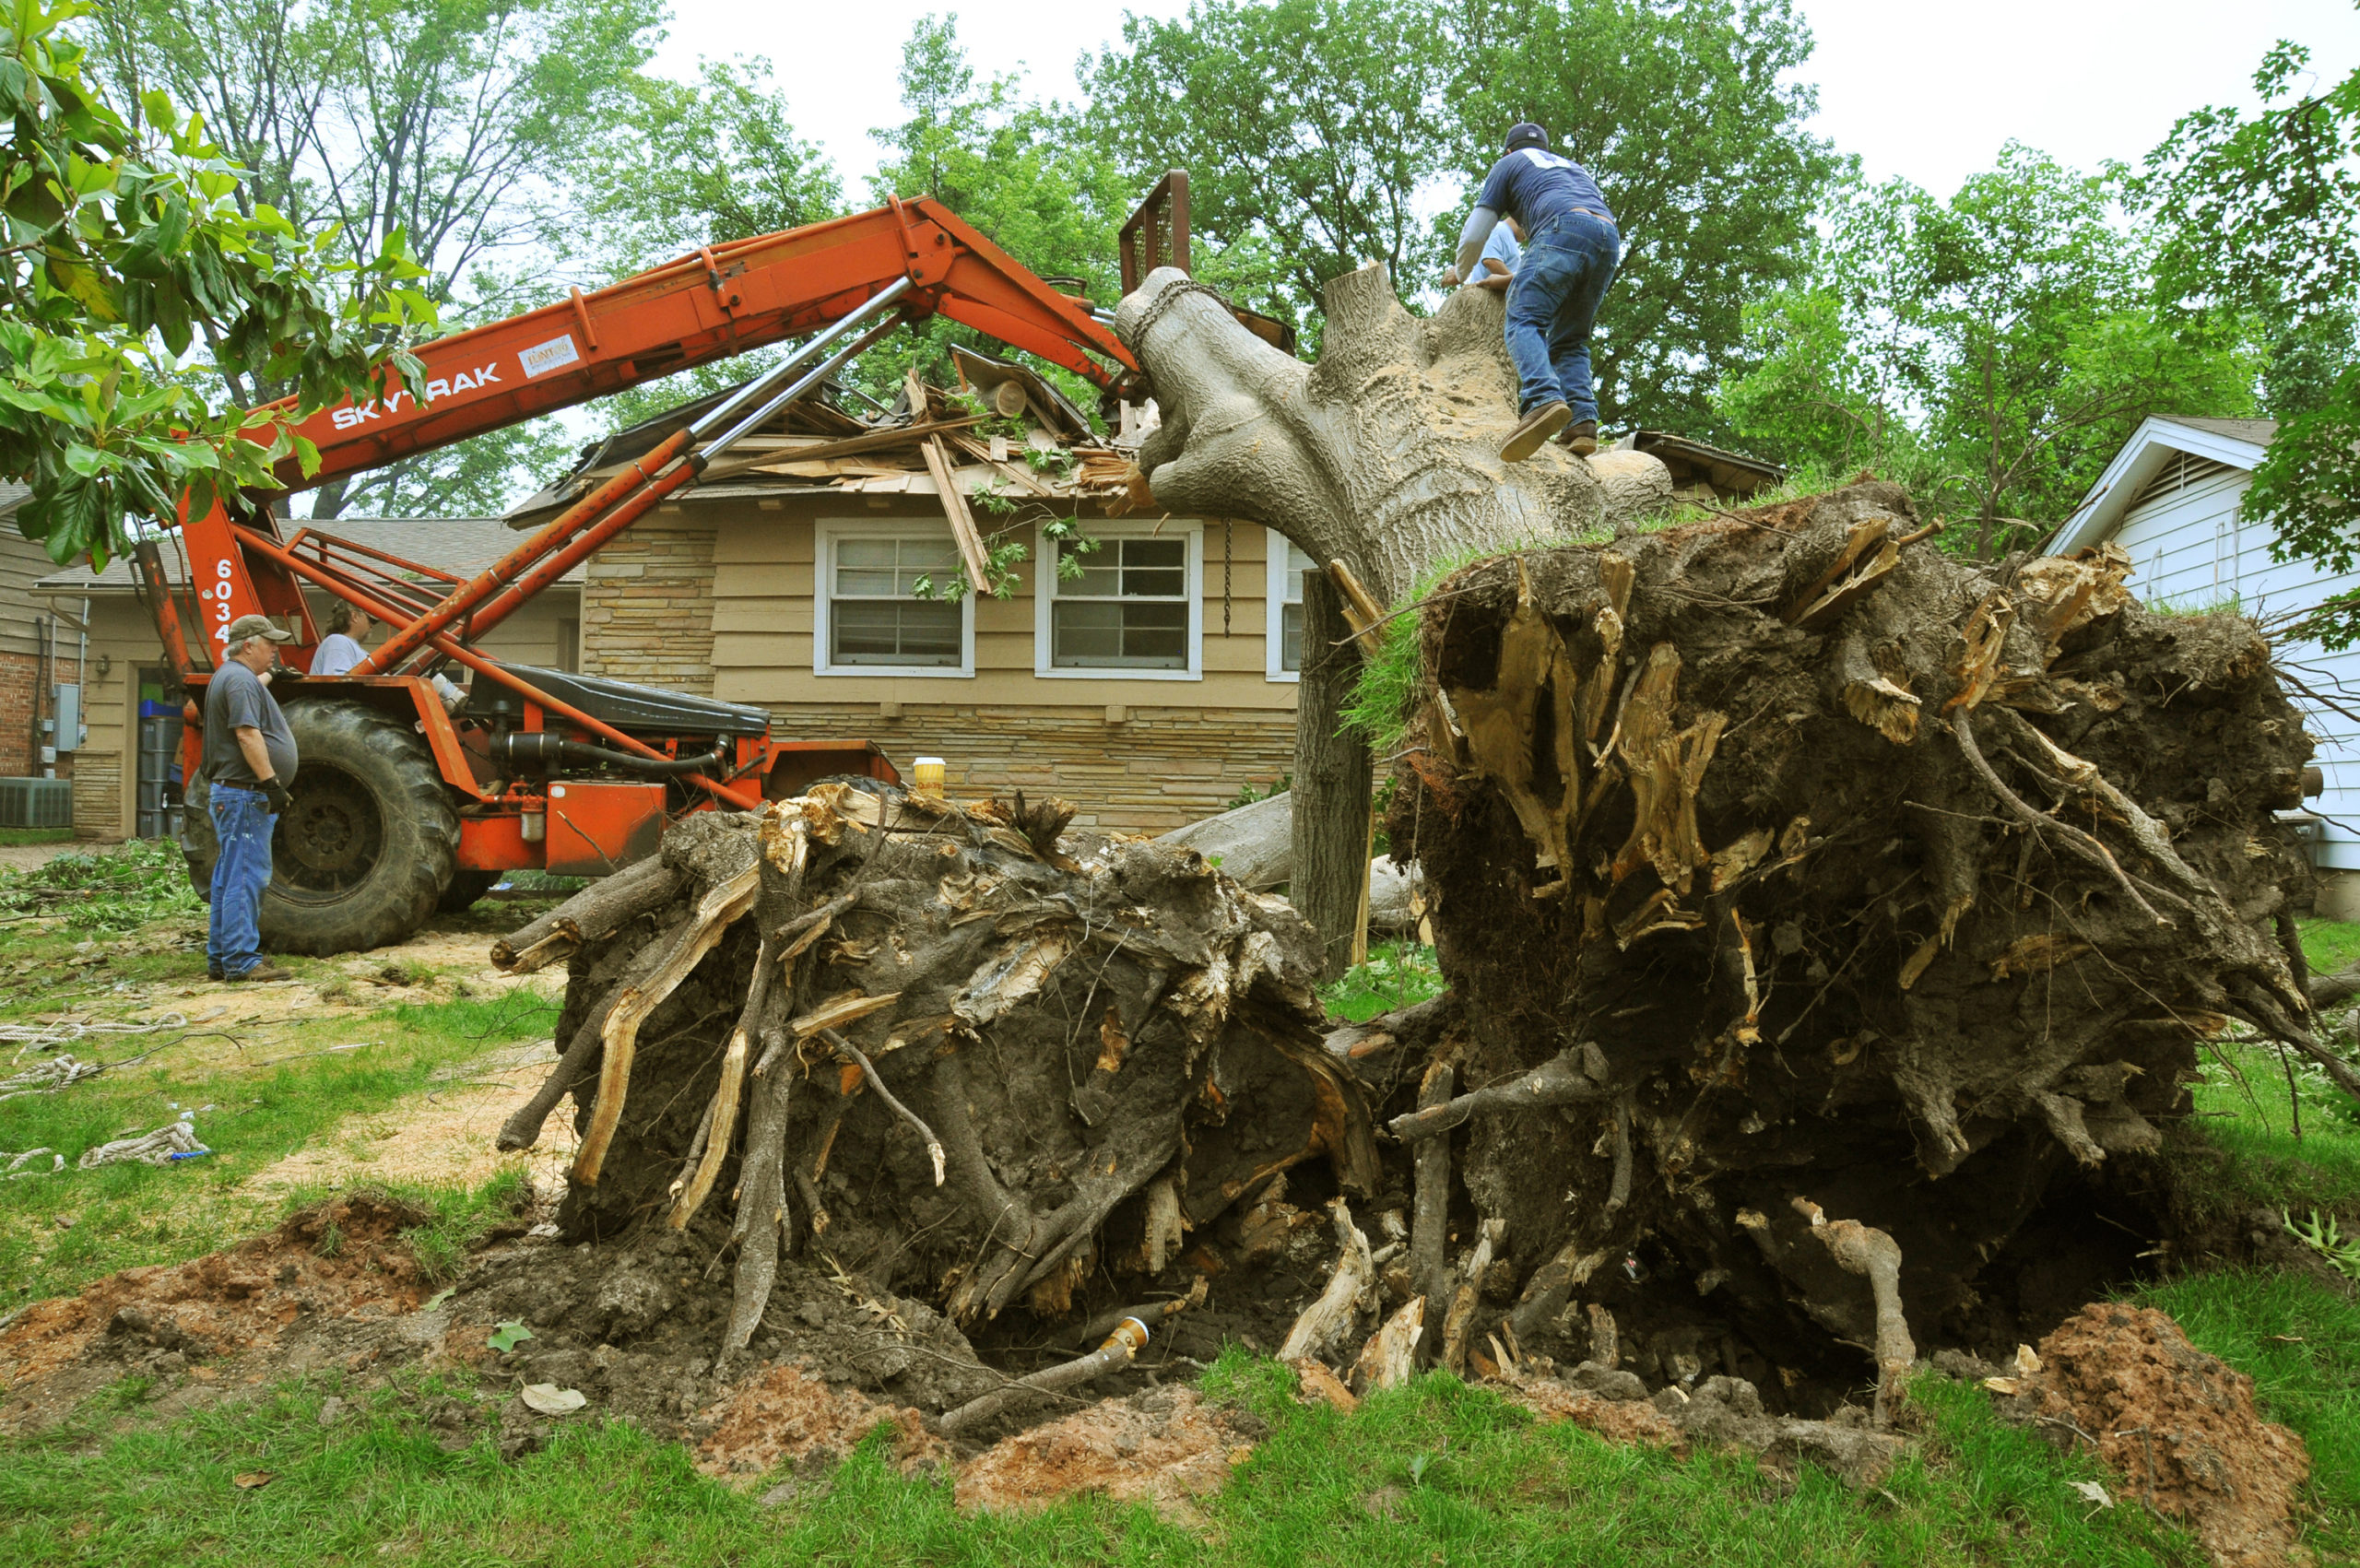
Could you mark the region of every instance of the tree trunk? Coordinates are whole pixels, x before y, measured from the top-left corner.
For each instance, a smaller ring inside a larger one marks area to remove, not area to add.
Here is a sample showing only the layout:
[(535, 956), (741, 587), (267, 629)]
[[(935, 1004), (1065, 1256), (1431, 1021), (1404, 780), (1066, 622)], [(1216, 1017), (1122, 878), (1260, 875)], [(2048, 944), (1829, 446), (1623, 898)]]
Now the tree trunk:
[(1347, 971), (1368, 870), (1366, 850), (1373, 786), (1372, 757), (1363, 740), (1343, 725), (1342, 713), (1358, 679), (1361, 660), (1342, 613), (1340, 593), (1323, 572), (1304, 573), (1303, 650), (1292, 796), (1290, 901), (1319, 933), (1324, 980), (1334, 981)]
[[(1249, 518), (1277, 529), (1322, 563), (1341, 558), (1381, 601), (1400, 603), (1433, 562), (1466, 552), (1613, 527), (1634, 519), (1614, 512), (1593, 466), (1554, 444), (1518, 466), (1501, 463), (1497, 448), (1515, 425), (1515, 371), (1504, 345), (1503, 297), (1484, 289), (1456, 290), (1434, 317), (1421, 322), (1400, 306), (1384, 266), (1374, 263), (1328, 283), (1324, 355), (1315, 369), (1246, 333), (1219, 299), (1174, 268), (1158, 269), (1117, 307), (1116, 329), (1150, 371), (1162, 421), (1139, 454), (1159, 506), (1181, 513)], [(1633, 503), (1649, 503), (1670, 489), (1667, 475), (1660, 486), (1630, 492)]]

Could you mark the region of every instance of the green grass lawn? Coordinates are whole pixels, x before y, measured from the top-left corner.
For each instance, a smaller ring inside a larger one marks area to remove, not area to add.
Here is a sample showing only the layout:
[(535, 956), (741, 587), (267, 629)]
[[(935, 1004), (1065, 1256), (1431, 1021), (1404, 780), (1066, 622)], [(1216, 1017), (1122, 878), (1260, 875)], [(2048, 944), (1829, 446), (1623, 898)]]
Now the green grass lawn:
[[(64, 856), (32, 872), (0, 875), (0, 912), (12, 920), (0, 950), (0, 1024), (27, 1027), (65, 1018), (137, 1022), (179, 1014), (192, 1022), (147, 1033), (90, 1035), (65, 1046), (65, 1055), (109, 1064), (107, 1072), (58, 1092), (0, 1101), (0, 1149), (12, 1155), (44, 1146), (66, 1160), (65, 1173), (0, 1182), (0, 1315), (32, 1299), (70, 1291), (125, 1266), (182, 1261), (269, 1227), (286, 1202), (241, 1190), (254, 1174), (312, 1143), (348, 1116), (415, 1102), (433, 1078), (501, 1048), (550, 1034), (558, 980), (498, 995), (450, 995), (446, 1000), (389, 1008), (365, 1006), (375, 987), (344, 983), (343, 960), (283, 960), (329, 995), (357, 1000), (259, 1024), (206, 1020), (207, 1007), (225, 998), (218, 986), (181, 994), (204, 979), (203, 915), (171, 845), (134, 843), (100, 855)], [(183, 1110), (195, 1111), (195, 1129), (211, 1154), (159, 1167), (130, 1162), (77, 1170), (84, 1149), (167, 1125)], [(522, 922), (515, 906), (479, 906), (456, 923), (489, 937)], [(12, 1056), (30, 1064), (47, 1053), (0, 1050), (0, 1079)], [(53, 1158), (42, 1155), (18, 1170), (48, 1170)]]
[[(1792, 1488), (1749, 1459), (1710, 1455), (1683, 1460), (1533, 1421), (1489, 1392), (1435, 1374), (1345, 1417), (1285, 1397), (1290, 1374), (1271, 1363), (1233, 1354), (1213, 1370), (1208, 1387), (1253, 1407), (1269, 1432), (1224, 1492), (1205, 1501), (1202, 1529), (1100, 1502), (1068, 1503), (1022, 1518), (962, 1515), (943, 1481), (899, 1478), (874, 1442), (775, 1512), (692, 1471), (684, 1450), (586, 1418), (546, 1452), (503, 1466), (485, 1444), (445, 1454), (421, 1427), (420, 1407), (465, 1387), (422, 1378), (368, 1397), (365, 1416), (323, 1431), (315, 1411), (333, 1384), (290, 1385), (244, 1406), (156, 1429), (104, 1433), (111, 1416), (0, 1453), (0, 1551), (20, 1563), (464, 1562), (598, 1564), (2139, 1564), (2196, 1562), (2187, 1542), (2132, 1506), (2095, 1514), (2065, 1483), (2099, 1474), (1997, 1422), (1983, 1394), (1929, 1379), (1920, 1396), (1926, 1450), (1867, 1494), (1808, 1469)], [(241, 1491), (235, 1476), (269, 1473), (267, 1486)]]
[[(2197, 1564), (2193, 1545), (2131, 1505), (2094, 1511), (2067, 1483), (2099, 1474), (1995, 1419), (1982, 1392), (1929, 1376), (1912, 1391), (1922, 1450), (1878, 1489), (1860, 1493), (1810, 1469), (1792, 1487), (1749, 1459), (1708, 1455), (1683, 1460), (1536, 1422), (1487, 1390), (1433, 1375), (1346, 1416), (1293, 1403), (1283, 1368), (1233, 1350), (1206, 1385), (1265, 1420), (1268, 1435), (1194, 1527), (1100, 1502), (1066, 1503), (1021, 1519), (960, 1515), (942, 1479), (897, 1476), (873, 1443), (772, 1511), (755, 1503), (772, 1479), (735, 1489), (695, 1473), (684, 1449), (585, 1413), (546, 1452), (503, 1464), (486, 1443), (446, 1454), (423, 1421), (434, 1400), (476, 1391), (414, 1373), (371, 1392), (319, 1376), (165, 1423), (139, 1418), (145, 1387), (130, 1382), (44, 1437), (0, 1442), (0, 1560), (12, 1563), (207, 1563), (894, 1564)], [(216, 1157), (162, 1169), (124, 1167), (0, 1187), (0, 1311), (126, 1265), (190, 1256), (271, 1222), (278, 1208), (236, 1196), (243, 1178), (354, 1113), (412, 1102), (435, 1073), (549, 1028), (543, 997), (513, 995), (394, 1009), (326, 1008), (244, 1052), (198, 1042), (53, 1097), (0, 1103), (0, 1149), (45, 1141), (67, 1152), (192, 1105)], [(2317, 1280), (2265, 1272), (2207, 1272), (2149, 1286), (2130, 1298), (2171, 1312), (2198, 1344), (2254, 1376), (2264, 1412), (2303, 1434), (2315, 1458), (2309, 1543), (2326, 1560), (2360, 1556), (2360, 1305)], [(2360, 1120), (2311, 1079), (2297, 1076), (2303, 1137), (2295, 1138), (2285, 1078), (2273, 1054), (2230, 1046), (2196, 1091), (2209, 1152), (2191, 1157), (2210, 1204), (2334, 1211), (2360, 1229)], [(1433, 955), (1413, 946), (1386, 949), (1328, 993), (1337, 1011), (1360, 1018), (1434, 994)], [(511, 1185), (420, 1195), (436, 1217), (416, 1244), (442, 1266), (513, 1193)], [(44, 963), (62, 962), (79, 941), (148, 943), (123, 963), (188, 964), (155, 935), (178, 915), (142, 920), (41, 936)], [(0, 992), (0, 1021), (53, 1010), (54, 992)], [(2350, 928), (2311, 926), (2304, 937), (2323, 969)], [(315, 1421), (330, 1393), (360, 1408), (336, 1427)], [(246, 1491), (233, 1478), (260, 1470), (274, 1479)], [(364, 1039), (365, 1051), (304, 1055)]]

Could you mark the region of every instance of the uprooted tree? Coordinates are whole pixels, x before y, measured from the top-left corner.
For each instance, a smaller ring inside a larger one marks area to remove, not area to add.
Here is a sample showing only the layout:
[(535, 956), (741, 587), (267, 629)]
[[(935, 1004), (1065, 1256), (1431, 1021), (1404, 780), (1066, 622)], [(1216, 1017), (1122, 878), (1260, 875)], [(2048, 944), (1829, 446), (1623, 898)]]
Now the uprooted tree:
[[(527, 1144), (569, 1089), (583, 1138), (562, 1223), (572, 1237), (686, 1229), (735, 1268), (726, 1346), (749, 1343), (787, 1255), (939, 1308), (976, 1343), (1011, 1352), (1127, 1303), (1286, 1299), (1286, 1350), (1352, 1357), (1380, 1378), (1420, 1358), (1585, 1356), (1673, 1381), (1725, 1371), (1797, 1405), (1893, 1370), (1926, 1343), (1998, 1348), (2080, 1305), (2111, 1266), (2166, 1240), (2147, 1193), (2203, 1042), (2236, 1022), (2360, 1080), (2312, 1036), (2283, 899), (2296, 858), (2273, 813), (2299, 802), (2308, 744), (2252, 627), (2236, 617), (2158, 617), (2130, 600), (2118, 556), (1973, 566), (1939, 553), (1902, 492), (1885, 484), (1654, 532), (1614, 526), (1596, 473), (1555, 452), (1510, 474), (1491, 454), (1512, 415), (1493, 301), (1468, 294), (1422, 325), (1367, 272), (1331, 293), (1328, 358), (1309, 372), (1264, 349), (1175, 273), (1124, 302), (1121, 325), (1158, 383), (1166, 423), (1141, 458), (1162, 504), (1258, 518), (1398, 601), (1432, 560), (1484, 549), (1415, 610), (1421, 684), (1404, 723), (1391, 842), (1424, 867), (1450, 996), (1323, 1037), (1316, 937), (1285, 903), (1244, 892), (1190, 852), (1066, 833), (1071, 808), (1021, 797), (959, 804), (838, 783), (748, 817), (686, 819), (654, 860), (607, 881), (501, 946), (509, 967), (570, 962), (559, 1067), (502, 1136)], [(1332, 1228), (1335, 1261), (1292, 1298), (1269, 1279), (1265, 1235), (1299, 1246)]]

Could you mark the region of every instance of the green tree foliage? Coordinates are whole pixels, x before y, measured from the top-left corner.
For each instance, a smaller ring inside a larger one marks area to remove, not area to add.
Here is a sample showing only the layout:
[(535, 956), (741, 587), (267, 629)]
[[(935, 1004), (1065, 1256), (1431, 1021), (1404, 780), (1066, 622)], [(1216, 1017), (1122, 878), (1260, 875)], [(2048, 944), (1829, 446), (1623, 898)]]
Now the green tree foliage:
[(1414, 289), (1433, 260), (1418, 203), (1422, 188), (1449, 169), (1457, 138), (1445, 91), (1461, 60), (1448, 14), (1399, 0), (1196, 0), (1179, 21), (1126, 16), (1122, 42), (1082, 66), (1092, 138), (1114, 151), (1141, 195), (1170, 168), (1189, 170), (1194, 270), (1252, 307), (1313, 325), (1325, 281), (1373, 259), (1385, 261), (1398, 285)]
[[(1556, 149), (1589, 167), (1615, 213), (1627, 253), (1598, 325), (1593, 355), (1601, 405), (1612, 417), (1709, 439), (1721, 430), (1710, 397), (1719, 377), (1747, 364), (1742, 309), (1803, 277), (1813, 214), (1846, 160), (1804, 127), (1816, 107), (1816, 90), (1795, 80), (1813, 47), (1809, 28), (1789, 0), (1462, 0), (1450, 23), (1455, 50), (1451, 89), (1454, 171), (1466, 181), (1466, 199), (1446, 218), (1450, 242), (1512, 124), (1527, 119), (1545, 125)], [(1410, 6), (1414, 26), (1428, 13)]]
[[(596, 128), (629, 117), (641, 101), (643, 70), (666, 11), (657, 0), (98, 0), (90, 24), (108, 54), (104, 79), (118, 103), (156, 87), (203, 111), (228, 157), (244, 170), (247, 210), (268, 205), (303, 230), (333, 224), (348, 258), (372, 253), (395, 230), (405, 234), (429, 275), (427, 285), (454, 327), (510, 313), (543, 289), (545, 269), (528, 254), (566, 226), (572, 208), (566, 173)], [(517, 469), (549, 464), (567, 444), (553, 422), (515, 427), (325, 485), (312, 494), (313, 515), (496, 511)], [(276, 381), (230, 373), (230, 395), (256, 404), (285, 391)]]
[[(871, 132), (889, 155), (871, 184), (874, 197), (926, 195), (937, 199), (1033, 272), (1111, 307), (1117, 294), (1116, 232), (1139, 195), (1112, 155), (1099, 148), (1074, 112), (1059, 102), (1032, 99), (1016, 76), (979, 77), (969, 62), (952, 16), (921, 18), (905, 43), (901, 76), (903, 121)], [(949, 374), (947, 349), (954, 342), (998, 353), (1005, 348), (939, 316), (882, 343), (861, 360), (856, 381), (873, 394), (890, 398), (909, 365), (938, 380)], [(1035, 361), (1085, 409), (1094, 406), (1097, 391), (1077, 376)]]
[[(0, 153), (0, 204), (7, 237), (0, 265), (0, 472), (30, 487), (18, 525), (62, 563), (88, 551), (100, 562), (126, 549), (125, 513), (170, 517), (184, 489), (204, 505), (218, 489), (275, 485), (270, 466), (291, 454), (309, 467), (318, 457), (290, 424), (392, 372), (418, 386), (419, 362), (400, 348), (407, 332), (434, 324), (434, 308), (396, 225), (362, 245), (331, 229), (308, 238), (271, 204), (242, 200), (238, 170), (164, 91), (145, 92), (129, 116), (106, 106), (85, 74), (88, 56), (63, 29), (85, 12), (70, 0), (10, 0), (0, 46), (0, 110), (9, 114), (10, 135)], [(216, 405), (207, 383), (266, 383), (294, 396), (294, 409), (261, 420)], [(195, 377), (201, 340), (215, 377)]]
[[(560, 239), (560, 248), (589, 282), (601, 283), (669, 261), (702, 245), (748, 238), (843, 216), (845, 206), (840, 176), (823, 150), (796, 135), (766, 60), (756, 57), (701, 61), (700, 81), (686, 84), (654, 78), (639, 79), (630, 112), (604, 127), (592, 129), (572, 173), (582, 208)], [(757, 372), (776, 356), (757, 354), (704, 366), (603, 398), (594, 411), (607, 431), (620, 430)]]
[(1760, 365), (1726, 383), (1719, 405), (1742, 437), (1788, 462), (1870, 463), (1910, 481), (1937, 507), (1975, 520), (1968, 545), (1980, 556), (2026, 542), (2067, 513), (2108, 455), (2147, 413), (2176, 408), (2235, 415), (2250, 409), (2256, 364), (2232, 323), (2171, 319), (2155, 307), (2152, 281), (2155, 232), (2121, 220), (2108, 180), (2081, 175), (2021, 145), (2008, 145), (1996, 169), (1969, 178), (1947, 202), (1903, 181), (1846, 187), (1835, 207), (1811, 288), (1776, 298), (1749, 317)]
[(822, 149), (795, 135), (767, 59), (741, 58), (701, 61), (701, 80), (690, 84), (643, 77), (631, 83), (629, 111), (604, 126), (584, 126), (591, 137), (571, 173), (580, 198), (579, 216), (569, 220), (568, 249), (611, 277), (645, 269), (707, 244), (744, 239), (831, 218), (844, 211), (841, 179)]
[[(2260, 321), (2270, 349), (2265, 383), (2278, 431), (2241, 504), (2244, 515), (2275, 529), (2274, 553), (2281, 560), (2305, 559), (2339, 574), (2360, 563), (2360, 68), (2315, 91), (2307, 48), (2283, 41), (2266, 55), (2252, 81), (2264, 108), (2249, 119), (2232, 108), (2206, 108), (2185, 116), (2148, 159), (2131, 188), (2170, 228), (2158, 267), (2164, 295), (2175, 307), (2200, 320), (2243, 313)], [(2360, 643), (2360, 593), (2347, 592), (2320, 607), (2314, 628), (2331, 648)]]

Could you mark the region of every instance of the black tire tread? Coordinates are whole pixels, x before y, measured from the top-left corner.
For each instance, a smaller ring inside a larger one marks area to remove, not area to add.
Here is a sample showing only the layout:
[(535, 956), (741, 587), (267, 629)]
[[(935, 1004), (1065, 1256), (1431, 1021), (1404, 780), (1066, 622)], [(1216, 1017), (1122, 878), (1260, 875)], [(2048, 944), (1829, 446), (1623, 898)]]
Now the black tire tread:
[[(327, 701), (287, 704), (301, 759), (295, 780), (300, 794), (303, 766), (332, 761), (373, 784), (384, 819), (386, 850), (377, 872), (346, 895), (329, 902), (287, 895), (277, 876), (264, 896), (259, 920), (263, 945), (271, 951), (324, 956), (394, 945), (408, 937), (435, 913), (455, 875), (459, 821), (454, 803), (425, 743), (396, 717), (349, 702)], [(188, 785), (183, 841), (192, 877), (204, 891), (218, 852), (209, 818), (209, 790), (201, 779)]]

